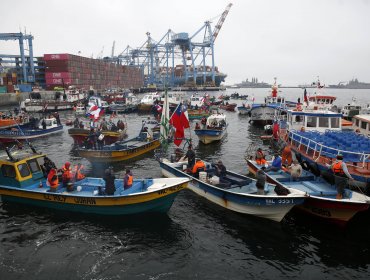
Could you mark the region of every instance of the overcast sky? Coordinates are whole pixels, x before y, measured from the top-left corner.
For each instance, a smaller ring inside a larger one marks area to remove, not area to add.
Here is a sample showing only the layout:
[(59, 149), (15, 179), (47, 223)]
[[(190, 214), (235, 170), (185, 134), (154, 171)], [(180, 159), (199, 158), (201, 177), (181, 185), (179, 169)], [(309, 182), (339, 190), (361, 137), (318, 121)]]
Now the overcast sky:
[[(355, 77), (361, 81), (370, 82), (370, 0), (236, 0), (232, 1), (214, 0), (157, 0), (153, 1), (131, 0), (11, 0), (1, 12), (0, 33), (9, 33), (27, 30), (34, 36), (33, 42), (35, 56), (41, 56), (46, 53), (71, 53), (89, 57), (98, 55), (104, 47), (104, 56), (109, 56), (115, 40), (115, 54), (122, 52), (127, 46), (138, 47), (144, 44), (148, 30), (154, 39), (159, 40), (170, 28), (175, 32), (187, 32), (191, 35), (203, 26), (205, 20), (213, 19), (213, 26), (230, 1), (233, 5), (215, 42), (215, 64), (227, 75), (226, 84), (233, 84), (252, 77), (258, 77), (260, 81), (272, 83), (275, 76), (282, 85), (293, 85), (313, 82), (319, 77), (324, 84), (335, 84), (341, 81), (347, 81)], [(19, 54), (18, 42), (13, 41), (0, 41), (0, 54)]]

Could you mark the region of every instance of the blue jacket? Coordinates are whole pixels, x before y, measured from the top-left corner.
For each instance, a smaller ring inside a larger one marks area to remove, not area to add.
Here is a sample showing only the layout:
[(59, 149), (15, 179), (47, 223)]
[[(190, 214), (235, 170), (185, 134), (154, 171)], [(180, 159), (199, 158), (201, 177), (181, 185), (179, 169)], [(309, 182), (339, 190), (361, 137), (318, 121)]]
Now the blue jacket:
[(275, 167), (281, 169), (282, 165), (282, 158), (280, 156), (276, 156), (278, 157), (275, 157), (271, 165), (273, 167)]

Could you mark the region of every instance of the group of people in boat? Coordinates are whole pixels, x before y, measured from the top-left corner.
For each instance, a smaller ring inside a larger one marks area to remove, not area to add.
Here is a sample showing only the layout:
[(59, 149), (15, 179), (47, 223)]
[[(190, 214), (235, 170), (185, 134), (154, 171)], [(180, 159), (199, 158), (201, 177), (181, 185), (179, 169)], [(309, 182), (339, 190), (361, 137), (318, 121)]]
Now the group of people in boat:
[[(297, 159), (293, 160), (292, 153), (291, 149), (289, 145), (285, 145), (281, 152), (281, 156), (279, 153), (275, 153), (273, 159), (270, 164), (267, 164), (264, 153), (261, 148), (258, 148), (255, 155), (255, 160), (258, 165), (262, 166), (257, 172), (256, 176), (257, 178), (257, 188), (259, 194), (263, 194), (266, 180), (266, 176), (265, 173), (271, 171), (277, 171), (282, 170), (285, 172), (289, 172), (293, 181), (298, 179), (302, 174), (303, 170), (302, 166)], [(348, 181), (352, 181), (354, 180), (348, 171), (347, 165), (343, 160), (343, 155), (338, 154), (336, 158), (335, 162), (328, 166), (334, 175), (334, 182), (337, 189), (337, 194), (336, 198), (340, 199), (344, 198), (345, 188), (348, 187)]]
[[(207, 170), (205, 163), (199, 158), (196, 158), (196, 155), (192, 147), (192, 144), (189, 144), (188, 149), (184, 157), (183, 156), (183, 160), (188, 160), (188, 162), (186, 172), (190, 174), (196, 178), (199, 178), (199, 173), (202, 172), (206, 172)], [(219, 161), (218, 159), (217, 163), (212, 166), (215, 170), (214, 175), (218, 176), (219, 177), (219, 181), (222, 182), (224, 178), (225, 176), (226, 178), (226, 168), (220, 159)]]
[(46, 184), (50, 187), (50, 192), (56, 192), (58, 188), (60, 180), (62, 183), (62, 187), (69, 191), (74, 191), (73, 183), (81, 180), (85, 178), (85, 176), (83, 173), (84, 166), (79, 162), (72, 170), (71, 162), (66, 162), (61, 168), (57, 168), (54, 162), (45, 156), (43, 165), (41, 166), (45, 177), (47, 178)]

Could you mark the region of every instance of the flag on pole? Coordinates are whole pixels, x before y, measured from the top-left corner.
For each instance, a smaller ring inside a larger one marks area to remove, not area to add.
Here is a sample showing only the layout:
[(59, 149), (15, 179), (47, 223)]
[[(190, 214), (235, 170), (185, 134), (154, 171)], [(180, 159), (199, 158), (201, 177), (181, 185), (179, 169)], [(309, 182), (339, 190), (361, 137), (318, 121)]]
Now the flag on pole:
[(307, 91), (305, 88), (304, 90), (304, 101), (307, 105), (308, 103)]
[(87, 115), (92, 119), (95, 121), (99, 119), (100, 117), (104, 112), (105, 111), (101, 108), (100, 108), (96, 105), (92, 105), (89, 109)]
[(162, 112), (160, 126), (160, 140), (162, 144), (165, 148), (167, 146), (167, 142), (169, 133), (169, 107), (167, 89), (165, 92), (165, 97), (162, 109)]
[(170, 120), (170, 124), (172, 124), (176, 130), (175, 133), (174, 141), (175, 145), (179, 146), (181, 143), (184, 137), (184, 129), (190, 127), (188, 115), (186, 106), (182, 105), (182, 103), (180, 103), (173, 114)]

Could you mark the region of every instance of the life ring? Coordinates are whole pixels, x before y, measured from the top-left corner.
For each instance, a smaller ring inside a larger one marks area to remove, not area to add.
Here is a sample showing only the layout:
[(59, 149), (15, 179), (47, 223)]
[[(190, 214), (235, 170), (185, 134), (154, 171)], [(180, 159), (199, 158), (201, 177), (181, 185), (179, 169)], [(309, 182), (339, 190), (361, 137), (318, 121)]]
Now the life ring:
[(70, 102), (71, 99), (71, 96), (69, 95), (68, 94), (67, 98)]

